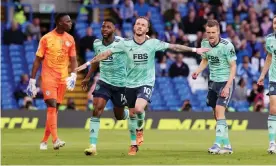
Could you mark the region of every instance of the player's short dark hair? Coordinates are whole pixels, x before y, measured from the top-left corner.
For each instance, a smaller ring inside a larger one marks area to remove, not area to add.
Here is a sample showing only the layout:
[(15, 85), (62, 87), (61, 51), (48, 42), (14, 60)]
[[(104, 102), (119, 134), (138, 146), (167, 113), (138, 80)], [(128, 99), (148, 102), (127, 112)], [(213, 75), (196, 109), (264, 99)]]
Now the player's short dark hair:
[(217, 20), (211, 19), (212, 20), (208, 20), (206, 24), (206, 27), (214, 27), (217, 26), (215, 27), (220, 28), (220, 25)]
[(110, 22), (115, 26), (117, 24), (115, 20), (111, 18), (107, 18), (106, 20), (105, 18), (103, 22)]
[(134, 25), (135, 23), (136, 25), (137, 20), (140, 19), (145, 19), (148, 23), (148, 28), (150, 28), (151, 24), (150, 26), (150, 22), (148, 18), (144, 16), (139, 16), (135, 21)]
[(69, 15), (70, 14), (64, 13), (58, 13), (57, 15), (56, 13), (55, 20), (56, 25), (60, 20), (62, 17)]

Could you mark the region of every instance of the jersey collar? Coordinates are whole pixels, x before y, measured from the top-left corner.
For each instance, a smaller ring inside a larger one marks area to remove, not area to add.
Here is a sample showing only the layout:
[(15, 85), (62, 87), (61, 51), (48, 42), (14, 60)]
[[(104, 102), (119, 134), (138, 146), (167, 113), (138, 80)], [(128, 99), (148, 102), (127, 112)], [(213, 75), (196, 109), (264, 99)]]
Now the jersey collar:
[(112, 41), (113, 42), (111, 42), (107, 44), (104, 43), (104, 39), (102, 39), (102, 44), (105, 46), (107, 46), (111, 44), (115, 41), (115, 35), (113, 39)]
[(219, 40), (217, 44), (213, 46), (210, 44), (210, 41), (209, 44), (212, 48), (214, 48), (220, 43), (221, 39), (220, 37)]
[(135, 41), (135, 40), (133, 36), (133, 41), (138, 45), (142, 45), (147, 41), (147, 37), (146, 40), (142, 43), (141, 44)]

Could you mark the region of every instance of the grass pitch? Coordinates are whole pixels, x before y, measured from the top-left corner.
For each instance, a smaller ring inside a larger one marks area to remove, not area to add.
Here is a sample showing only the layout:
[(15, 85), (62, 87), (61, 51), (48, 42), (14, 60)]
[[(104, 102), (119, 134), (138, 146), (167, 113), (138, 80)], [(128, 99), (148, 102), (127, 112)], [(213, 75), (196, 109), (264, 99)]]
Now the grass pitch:
[(236, 164), (240, 165), (245, 164), (276, 165), (276, 155), (270, 155), (266, 152), (268, 145), (267, 131), (260, 130), (241, 132), (243, 131), (230, 132), (230, 140), (234, 149), (234, 154), (230, 155), (211, 155), (207, 153), (207, 149), (211, 146), (214, 140), (215, 131), (167, 131), (149, 130), (145, 131), (145, 141), (136, 156), (128, 156), (127, 154), (130, 141), (128, 130), (100, 130), (97, 148), (98, 156), (84, 156), (84, 149), (88, 147), (89, 143), (89, 134), (87, 130), (81, 129), (59, 129), (59, 137), (66, 141), (66, 146), (58, 151), (53, 150), (50, 141), (47, 151), (40, 151), (38, 146), (43, 135), (43, 129), (29, 130), (16, 129), (12, 130), (5, 129), (0, 131), (2, 132), (1, 164), (23, 165), (90, 165), (103, 164), (117, 165), (134, 164), (134, 165), (145, 164), (207, 164), (211, 165), (216, 164)]

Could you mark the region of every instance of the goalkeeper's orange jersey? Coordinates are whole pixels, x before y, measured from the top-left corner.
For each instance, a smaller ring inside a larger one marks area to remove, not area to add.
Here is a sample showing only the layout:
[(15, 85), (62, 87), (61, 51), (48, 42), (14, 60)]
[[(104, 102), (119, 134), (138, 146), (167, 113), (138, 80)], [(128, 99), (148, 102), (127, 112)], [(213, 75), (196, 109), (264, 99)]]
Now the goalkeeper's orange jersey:
[(65, 32), (62, 34), (58, 34), (55, 29), (43, 36), (40, 41), (38, 49), (36, 53), (36, 56), (43, 58), (42, 66), (42, 70), (41, 74), (42, 78), (42, 82), (46, 82), (50, 81), (51, 82), (53, 81), (57, 83), (65, 83), (65, 80), (68, 75), (68, 71), (69, 61), (70, 56), (76, 56), (76, 51), (74, 39), (71, 35)]

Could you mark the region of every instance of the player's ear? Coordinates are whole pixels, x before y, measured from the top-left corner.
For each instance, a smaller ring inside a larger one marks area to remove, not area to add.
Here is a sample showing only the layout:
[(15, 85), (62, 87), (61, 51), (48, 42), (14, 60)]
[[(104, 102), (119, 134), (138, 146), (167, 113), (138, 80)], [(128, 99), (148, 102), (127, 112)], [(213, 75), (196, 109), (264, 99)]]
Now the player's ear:
[(149, 32), (149, 28), (147, 28), (147, 34)]

